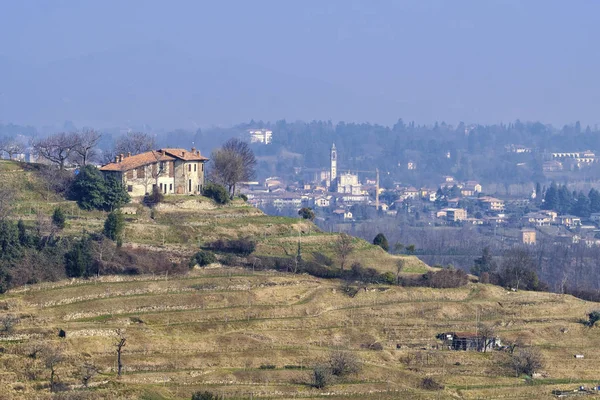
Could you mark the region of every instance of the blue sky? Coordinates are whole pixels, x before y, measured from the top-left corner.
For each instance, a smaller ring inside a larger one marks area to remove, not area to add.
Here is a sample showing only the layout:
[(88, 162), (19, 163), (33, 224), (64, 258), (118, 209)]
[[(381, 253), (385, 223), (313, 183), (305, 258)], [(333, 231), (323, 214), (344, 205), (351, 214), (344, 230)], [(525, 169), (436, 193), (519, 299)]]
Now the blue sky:
[[(600, 55), (598, 51), (600, 2), (536, 0), (408, 1), (183, 1), (7, 1), (0, 2), (0, 68), (0, 121), (35, 124), (60, 124), (64, 119), (107, 126), (148, 123), (165, 128), (232, 124), (247, 119), (322, 119), (392, 123), (400, 117), (422, 123), (445, 122), (507, 122), (517, 118), (562, 124), (581, 120), (583, 124), (600, 123), (597, 111), (600, 105)], [(118, 65), (132, 65), (135, 57), (149, 76), (142, 80), (132, 79), (134, 72), (120, 76)], [(101, 74), (109, 69), (112, 74), (108, 83)]]

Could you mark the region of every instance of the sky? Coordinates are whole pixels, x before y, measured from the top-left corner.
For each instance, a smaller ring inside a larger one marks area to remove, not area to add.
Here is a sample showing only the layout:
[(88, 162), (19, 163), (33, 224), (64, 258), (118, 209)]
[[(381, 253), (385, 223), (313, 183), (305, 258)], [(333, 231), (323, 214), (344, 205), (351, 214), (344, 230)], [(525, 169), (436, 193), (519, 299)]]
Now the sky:
[(40, 126), (61, 124), (68, 119), (76, 124), (101, 127), (150, 125), (165, 128), (189, 128), (218, 125), (225, 126), (249, 120), (307, 120), (322, 119), (393, 124), (398, 118), (419, 123), (447, 122), (490, 123), (526, 120), (562, 125), (580, 120), (583, 125), (600, 123), (600, 80), (599, 24), (600, 2), (589, 0), (558, 1), (550, 0), (461, 0), (445, 1), (423, 0), (234, 1), (72, 0), (0, 0), (0, 121)]

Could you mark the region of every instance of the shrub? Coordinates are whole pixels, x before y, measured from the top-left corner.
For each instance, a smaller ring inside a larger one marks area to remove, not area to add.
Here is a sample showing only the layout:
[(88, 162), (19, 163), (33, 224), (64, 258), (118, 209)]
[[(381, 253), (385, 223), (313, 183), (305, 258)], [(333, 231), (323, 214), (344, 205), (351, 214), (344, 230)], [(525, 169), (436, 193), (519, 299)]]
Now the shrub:
[(52, 222), (55, 227), (61, 230), (65, 228), (66, 217), (62, 209), (60, 208), (55, 208), (55, 209), (52, 216)]
[(388, 250), (389, 252), (389, 244), (387, 239), (383, 233), (378, 233), (375, 237), (373, 241), (373, 244), (379, 246), (384, 250), (387, 252)]
[(322, 253), (318, 252), (313, 252), (312, 254), (314, 259), (318, 264), (322, 264), (328, 266), (333, 266), (334, 262), (331, 258)]
[(245, 202), (249, 201), (248, 200), (248, 197), (244, 194), (240, 194), (239, 197), (241, 199)]
[(303, 207), (298, 211), (298, 215), (305, 219), (311, 220), (311, 221), (315, 219), (315, 213), (312, 209), (312, 208), (307, 207)]
[(320, 389), (324, 388), (330, 384), (332, 379), (332, 375), (331, 371), (327, 366), (323, 365), (318, 365), (313, 368), (313, 380), (312, 384), (314, 388)]
[(215, 256), (212, 252), (203, 250), (201, 250), (194, 255), (190, 263), (190, 267), (192, 267), (197, 264), (198, 265), (202, 267), (216, 262), (217, 260)]
[(164, 201), (164, 195), (158, 186), (153, 186), (151, 193), (144, 196), (144, 203), (148, 206), (152, 206), (156, 204), (158, 204)]
[(247, 256), (251, 254), (255, 250), (256, 246), (255, 242), (247, 238), (242, 238), (235, 240), (226, 240), (220, 239), (209, 244), (208, 247), (216, 251), (228, 253), (234, 253), (243, 256)]
[(202, 392), (198, 391), (192, 394), (192, 400), (218, 400), (218, 396), (210, 392), (206, 391)]
[(600, 320), (600, 310), (593, 310), (595, 311), (591, 311), (588, 315), (589, 320), (588, 320), (587, 324), (589, 327), (593, 327), (596, 323), (596, 322)]
[(276, 366), (272, 364), (264, 364), (259, 366), (260, 369), (276, 369)]
[(214, 183), (207, 183), (203, 188), (203, 195), (213, 200), (218, 204), (227, 204), (230, 200), (228, 193), (226, 188), (221, 185)]
[(396, 277), (392, 272), (388, 271), (382, 275), (382, 279), (384, 283), (391, 285), (397, 284), (396, 283)]
[(427, 286), (434, 288), (455, 288), (463, 286), (468, 283), (468, 275), (464, 271), (447, 268), (436, 272), (431, 271), (422, 276)]
[(426, 377), (421, 381), (420, 386), (422, 389), (429, 390), (443, 390), (445, 386), (441, 384), (436, 381), (432, 378), (430, 377)]
[(335, 351), (330, 354), (329, 360), (329, 364), (332, 374), (336, 376), (342, 377), (348, 375), (359, 372), (361, 369), (361, 363), (359, 358), (353, 353), (346, 351)]
[(524, 374), (528, 376), (532, 376), (536, 372), (543, 367), (543, 360), (540, 352), (535, 348), (525, 348), (519, 350), (512, 355), (511, 362), (512, 366), (515, 370), (517, 376)]
[(19, 322), (19, 318), (16, 316), (9, 314), (0, 318), (0, 332), (9, 333), (13, 331), (15, 325)]

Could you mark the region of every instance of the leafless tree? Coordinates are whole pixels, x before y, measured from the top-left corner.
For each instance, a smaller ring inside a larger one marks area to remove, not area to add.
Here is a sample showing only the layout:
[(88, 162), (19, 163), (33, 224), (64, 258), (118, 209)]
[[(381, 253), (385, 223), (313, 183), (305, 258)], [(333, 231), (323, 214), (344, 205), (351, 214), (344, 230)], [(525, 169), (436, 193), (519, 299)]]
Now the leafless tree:
[(58, 166), (60, 170), (64, 169), (66, 163), (70, 158), (74, 151), (78, 142), (77, 135), (73, 133), (63, 133), (65, 132), (52, 135), (44, 139), (34, 140), (32, 144), (35, 151), (38, 155)]
[(331, 353), (329, 359), (329, 365), (331, 369), (331, 373), (336, 376), (340, 376), (340, 377), (359, 372), (362, 367), (360, 359), (352, 352), (346, 351), (336, 350)]
[(519, 350), (512, 355), (511, 362), (513, 368), (514, 368), (516, 376), (523, 374), (531, 376), (536, 372), (540, 370), (544, 366), (542, 355), (538, 349), (531, 347), (527, 347)]
[(2, 137), (4, 138), (0, 138), (0, 153), (3, 152), (7, 153), (9, 159), (12, 160), (15, 154), (23, 153), (24, 147), (19, 141), (12, 138), (6, 137)]
[(57, 347), (53, 347), (47, 346), (43, 352), (44, 356), (44, 366), (50, 370), (50, 391), (54, 392), (55, 387), (57, 378), (58, 378), (57, 369), (60, 364), (65, 361), (65, 357), (61, 349)]
[(134, 155), (150, 151), (156, 148), (156, 143), (154, 137), (142, 132), (129, 132), (121, 136), (116, 140), (113, 155), (126, 154), (130, 153)]
[(346, 263), (349, 256), (354, 250), (354, 246), (352, 241), (352, 237), (345, 233), (341, 233), (336, 241), (334, 245), (334, 251), (338, 258), (340, 262), (340, 267), (343, 272)]
[(400, 283), (400, 275), (402, 271), (404, 268), (405, 261), (402, 259), (396, 261), (396, 284), (399, 285)]
[(232, 198), (235, 195), (236, 185), (240, 182), (252, 180), (255, 175), (256, 160), (253, 152), (247, 143), (235, 138), (231, 138), (221, 148), (214, 151), (211, 155), (212, 166), (210, 172), (210, 178), (215, 182), (223, 185), (227, 187)]
[(84, 166), (96, 157), (96, 147), (102, 135), (98, 132), (92, 129), (88, 129), (75, 133), (74, 136), (76, 140), (76, 144), (73, 149), (74, 154), (73, 159), (74, 162), (79, 165)]
[(0, 318), (0, 332), (8, 333), (12, 333), (13, 330), (15, 325), (19, 322), (19, 318), (17, 316), (10, 314), (9, 314)]
[(82, 384), (87, 388), (90, 382), (93, 378), (98, 372), (98, 368), (93, 364), (89, 362), (85, 362), (81, 367), (79, 373), (81, 380)]
[(478, 335), (481, 339), (484, 354), (487, 350), (487, 349), (495, 337), (495, 330), (493, 326), (488, 324), (483, 323), (479, 323), (477, 327)]
[(122, 376), (122, 370), (123, 366), (122, 361), (122, 355), (123, 347), (125, 347), (127, 338), (125, 334), (124, 330), (120, 329), (116, 329), (117, 339), (114, 345), (115, 345), (117, 354), (117, 368), (118, 376)]
[(14, 198), (14, 194), (12, 190), (6, 185), (0, 185), (0, 221), (2, 221), (8, 217), (11, 214), (13, 205)]

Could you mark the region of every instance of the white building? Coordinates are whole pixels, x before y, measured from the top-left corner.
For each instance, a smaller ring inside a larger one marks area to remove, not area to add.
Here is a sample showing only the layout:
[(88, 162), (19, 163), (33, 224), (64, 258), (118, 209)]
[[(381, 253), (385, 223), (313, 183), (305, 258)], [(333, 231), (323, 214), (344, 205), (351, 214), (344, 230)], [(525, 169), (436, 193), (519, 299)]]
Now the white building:
[(255, 143), (270, 144), (272, 141), (272, 132), (271, 130), (263, 129), (250, 129), (252, 130), (248, 130), (249, 136), (250, 134), (250, 141), (251, 143)]

